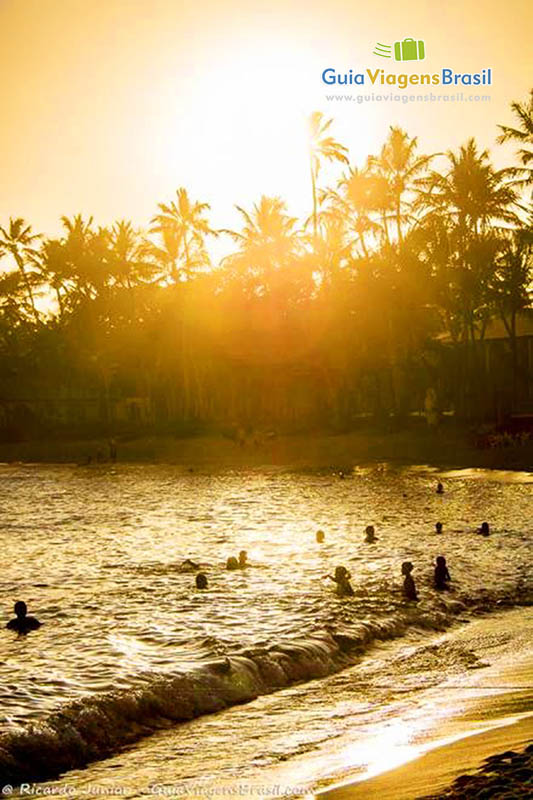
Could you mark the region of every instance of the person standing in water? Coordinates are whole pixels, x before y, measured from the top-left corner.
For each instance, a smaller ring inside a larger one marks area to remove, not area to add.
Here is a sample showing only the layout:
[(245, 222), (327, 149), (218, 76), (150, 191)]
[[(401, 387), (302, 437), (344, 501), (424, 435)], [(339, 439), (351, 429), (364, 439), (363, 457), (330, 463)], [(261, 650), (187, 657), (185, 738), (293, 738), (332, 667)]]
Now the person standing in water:
[(336, 593), (340, 596), (354, 596), (354, 591), (349, 580), (351, 576), (347, 569), (343, 566), (336, 567), (334, 576), (328, 575), (325, 576), (336, 583)]
[(365, 530), (365, 543), (374, 543), (378, 540), (375, 534), (375, 529), (373, 525), (368, 525)]
[(437, 522), (435, 525), (436, 533), (438, 534), (442, 534), (443, 530), (443, 526), (442, 522)]
[(451, 580), (450, 574), (446, 565), (446, 560), (444, 556), (438, 556), (436, 559), (436, 564), (434, 572), (434, 585), (437, 590), (444, 590), (449, 588), (448, 584)]
[(444, 494), (444, 488), (442, 483), (440, 482), (438, 482), (436, 492), (438, 494)]
[(402, 565), (402, 574), (404, 575), (403, 592), (406, 599), (412, 601), (418, 601), (418, 596), (415, 583), (411, 573), (414, 568), (413, 564), (406, 560)]
[(323, 543), (325, 539), (325, 535), (323, 530), (318, 530), (316, 533), (316, 542), (319, 543)]
[(196, 575), (195, 580), (195, 584), (197, 589), (202, 590), (206, 590), (208, 587), (208, 582), (205, 573), (201, 572)]
[(21, 634), (25, 634), (40, 627), (41, 623), (36, 618), (27, 616), (27, 604), (23, 601), (19, 601), (15, 603), (14, 610), (16, 617), (8, 622), (6, 626), (9, 630), (14, 630)]

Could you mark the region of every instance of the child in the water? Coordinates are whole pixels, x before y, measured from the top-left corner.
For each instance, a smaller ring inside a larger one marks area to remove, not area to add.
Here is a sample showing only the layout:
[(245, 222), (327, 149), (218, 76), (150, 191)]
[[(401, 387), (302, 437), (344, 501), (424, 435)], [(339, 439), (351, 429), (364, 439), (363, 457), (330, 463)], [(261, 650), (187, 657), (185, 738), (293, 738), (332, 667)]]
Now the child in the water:
[(443, 526), (442, 522), (437, 522), (435, 525), (436, 533), (438, 534), (442, 534), (443, 530)]
[(434, 582), (436, 590), (444, 590), (449, 588), (448, 583), (451, 579), (448, 569), (446, 565), (446, 560), (444, 556), (438, 556), (436, 559), (436, 564), (434, 572)]
[(482, 522), (481, 526), (478, 530), (478, 533), (486, 537), (490, 535), (490, 530), (488, 522), (484, 521), (486, 522)]
[(402, 563), (402, 574), (404, 575), (403, 592), (406, 599), (412, 601), (418, 601), (418, 596), (415, 583), (411, 573), (414, 568), (413, 564), (408, 561)]
[(328, 575), (326, 576), (336, 583), (336, 593), (340, 596), (354, 596), (354, 591), (350, 583), (350, 574), (344, 566), (336, 566), (334, 576)]
[(205, 573), (200, 572), (196, 575), (195, 580), (195, 584), (197, 589), (204, 590), (208, 588), (208, 582)]

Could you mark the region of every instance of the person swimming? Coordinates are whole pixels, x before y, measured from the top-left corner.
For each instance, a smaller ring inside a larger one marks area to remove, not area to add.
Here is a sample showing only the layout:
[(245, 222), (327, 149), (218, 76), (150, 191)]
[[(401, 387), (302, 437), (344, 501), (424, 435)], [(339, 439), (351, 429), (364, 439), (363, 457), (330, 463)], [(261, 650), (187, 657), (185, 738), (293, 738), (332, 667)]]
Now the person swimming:
[(448, 569), (446, 565), (446, 560), (444, 556), (438, 556), (436, 559), (436, 564), (434, 572), (434, 585), (437, 590), (444, 590), (449, 588), (448, 583), (451, 579)]
[(179, 569), (183, 572), (192, 572), (196, 571), (200, 569), (200, 565), (188, 558), (181, 563)]
[(436, 533), (438, 534), (442, 534), (443, 530), (443, 526), (442, 522), (437, 522), (435, 525)]
[(238, 560), (239, 568), (244, 568), (248, 566), (247, 561), (247, 552), (244, 550), (240, 550)]
[(318, 530), (316, 533), (316, 542), (319, 543), (323, 543), (325, 539), (325, 534), (323, 530)]
[(481, 535), (485, 536), (486, 537), (490, 535), (490, 532), (489, 523), (485, 521), (481, 525), (477, 532)]
[(444, 494), (444, 488), (442, 483), (440, 481), (437, 485), (436, 493), (439, 494)]
[(200, 590), (204, 590), (208, 588), (208, 582), (205, 573), (201, 572), (195, 576), (195, 582), (196, 588)]
[(15, 603), (14, 610), (16, 617), (8, 622), (6, 626), (9, 630), (14, 630), (21, 634), (25, 634), (30, 631), (38, 628), (42, 625), (36, 618), (27, 616), (27, 604), (23, 601), (19, 601)]
[(404, 576), (403, 593), (406, 598), (411, 601), (418, 601), (418, 596), (415, 583), (411, 573), (414, 568), (413, 564), (408, 561), (402, 562), (402, 573)]
[(365, 530), (365, 543), (374, 543), (379, 540), (378, 539), (375, 534), (375, 529), (373, 525), (368, 525)]
[(233, 556), (229, 557), (228, 558), (226, 564), (226, 569), (229, 570), (235, 570), (239, 569), (239, 561)]
[(347, 569), (343, 566), (336, 567), (334, 576), (329, 575), (325, 576), (336, 583), (336, 593), (340, 596), (352, 596), (355, 594), (349, 580), (351, 576)]

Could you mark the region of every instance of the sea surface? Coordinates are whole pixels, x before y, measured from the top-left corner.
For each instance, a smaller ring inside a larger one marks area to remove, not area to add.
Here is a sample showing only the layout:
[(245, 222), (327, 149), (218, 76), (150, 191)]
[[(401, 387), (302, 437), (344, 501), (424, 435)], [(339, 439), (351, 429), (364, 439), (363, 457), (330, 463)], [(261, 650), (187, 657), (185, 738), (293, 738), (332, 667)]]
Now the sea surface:
[[(25, 637), (0, 630), (0, 782), (52, 778), (68, 769), (111, 756), (153, 734), (150, 747), (170, 730), (182, 730), (173, 751), (181, 781), (222, 778), (232, 762), (228, 721), (246, 733), (247, 760), (257, 765), (294, 759), (344, 729), (342, 707), (345, 699), (350, 728), (357, 713), (383, 725), (392, 686), (401, 686), (396, 701), (422, 681), (429, 687), (476, 663), (467, 648), (440, 652), (438, 663), (431, 663), (432, 636), (477, 615), (529, 602), (533, 585), (533, 474), (462, 470), (444, 473), (425, 466), (402, 468), (381, 464), (356, 468), (343, 478), (333, 471), (301, 474), (269, 469), (217, 474), (188, 472), (173, 466), (0, 466), (0, 607), (6, 624), (16, 600), (25, 600), (44, 626)], [(405, 603), (401, 593), (401, 562), (413, 561), (420, 603)], [(349, 569), (356, 596), (339, 599), (328, 576), (341, 563)], [(441, 594), (431, 587), (435, 556), (446, 555), (453, 589)], [(199, 562), (210, 583), (207, 592), (194, 589), (194, 574), (181, 569), (186, 558)], [(234, 572), (225, 570), (226, 559), (245, 549), (250, 566)], [(363, 671), (356, 702), (345, 672), (356, 665)], [(393, 665), (376, 689), (371, 676), (384, 659)], [(250, 747), (258, 728), (270, 743), (265, 753)], [(372, 545), (364, 543), (365, 525), (374, 524), (379, 541)], [(475, 530), (486, 519), (492, 534), (484, 539)], [(413, 654), (423, 654), (423, 669), (413, 669)], [(314, 540), (318, 528), (326, 532), (323, 545)], [(283, 707), (276, 712), (277, 690), (284, 695)], [(166, 745), (159, 755), (162, 765), (170, 758)], [(438, 479), (444, 483), (444, 496), (435, 493)], [(435, 534), (435, 522), (443, 522), (443, 535)]]

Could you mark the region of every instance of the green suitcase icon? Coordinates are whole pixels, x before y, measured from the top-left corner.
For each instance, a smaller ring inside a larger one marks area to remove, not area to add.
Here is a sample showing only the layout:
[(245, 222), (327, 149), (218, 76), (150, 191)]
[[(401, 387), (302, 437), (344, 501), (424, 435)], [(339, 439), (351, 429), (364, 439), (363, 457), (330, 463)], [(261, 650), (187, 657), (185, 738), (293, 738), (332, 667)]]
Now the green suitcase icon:
[(400, 42), (395, 42), (394, 46), (395, 60), (399, 61), (416, 60), (423, 60), (425, 57), (425, 46), (423, 40), (418, 40), (418, 42), (411, 38), (407, 38)]

